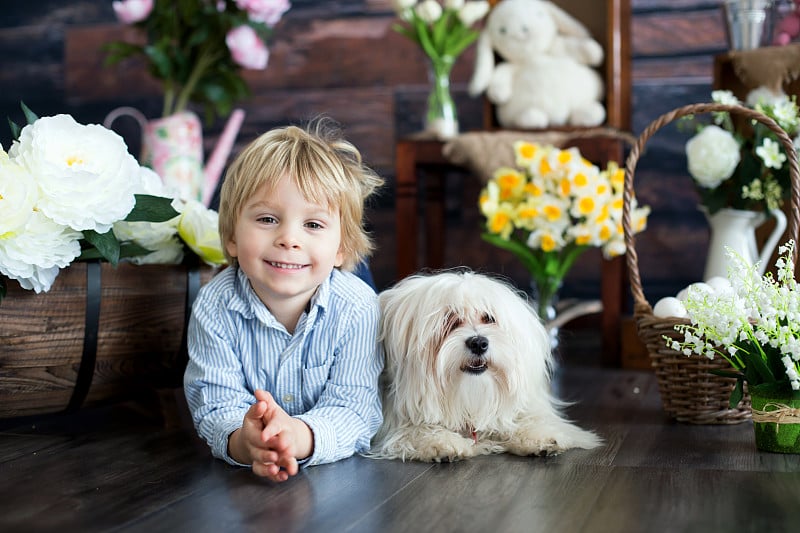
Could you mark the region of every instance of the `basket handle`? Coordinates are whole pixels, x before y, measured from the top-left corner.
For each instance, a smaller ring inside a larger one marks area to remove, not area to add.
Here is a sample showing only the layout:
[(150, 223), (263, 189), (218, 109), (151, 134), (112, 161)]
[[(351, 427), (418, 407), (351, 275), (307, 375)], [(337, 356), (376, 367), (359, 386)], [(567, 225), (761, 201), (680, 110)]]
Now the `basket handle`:
[[(763, 124), (775, 134), (785, 150), (789, 165), (791, 189), (791, 204), (789, 230), (792, 237), (796, 242), (800, 223), (800, 169), (795, 148), (790, 137), (774, 120), (763, 113), (743, 106), (712, 103), (693, 104), (677, 108), (660, 116), (651, 122), (638, 137), (626, 160), (623, 199), (622, 219), (625, 243), (627, 248), (626, 257), (630, 285), (634, 302), (634, 314), (638, 316), (643, 313), (650, 314), (652, 309), (644, 296), (639, 269), (631, 218), (631, 203), (634, 195), (633, 186), (633, 176), (640, 156), (646, 143), (661, 127), (687, 115), (718, 112), (727, 112), (733, 115), (740, 115)], [(795, 246), (793, 256), (796, 265), (798, 254), (798, 247)]]

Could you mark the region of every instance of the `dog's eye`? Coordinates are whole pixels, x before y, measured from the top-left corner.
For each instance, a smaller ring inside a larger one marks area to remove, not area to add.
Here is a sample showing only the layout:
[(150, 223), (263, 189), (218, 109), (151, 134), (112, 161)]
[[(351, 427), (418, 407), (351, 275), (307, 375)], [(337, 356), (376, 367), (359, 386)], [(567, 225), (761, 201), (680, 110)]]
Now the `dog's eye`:
[(482, 323), (485, 324), (492, 324), (496, 323), (496, 322), (495, 318), (491, 315), (487, 313), (486, 313), (482, 315)]
[(446, 335), (459, 327), (463, 324), (463, 320), (457, 315), (453, 313), (449, 313), (445, 319), (445, 326), (444, 330)]

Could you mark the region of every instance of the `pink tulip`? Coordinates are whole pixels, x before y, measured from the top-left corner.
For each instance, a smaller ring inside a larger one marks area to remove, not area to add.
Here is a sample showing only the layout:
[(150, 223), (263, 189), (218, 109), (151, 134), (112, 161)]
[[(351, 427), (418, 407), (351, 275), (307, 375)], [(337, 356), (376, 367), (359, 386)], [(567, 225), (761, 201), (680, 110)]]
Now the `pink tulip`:
[(147, 18), (153, 9), (153, 0), (123, 0), (112, 2), (112, 6), (119, 21), (125, 24), (133, 24)]
[(269, 56), (269, 52), (265, 44), (258, 36), (254, 29), (246, 25), (242, 25), (229, 31), (226, 36), (226, 43), (230, 51), (234, 61), (241, 66), (248, 69), (259, 70), (265, 69), (267, 65)]
[(248, 15), (251, 20), (264, 23), (270, 26), (274, 26), (281, 18), (284, 13), (290, 9), (291, 5), (288, 0), (236, 0), (237, 7), (247, 11)]

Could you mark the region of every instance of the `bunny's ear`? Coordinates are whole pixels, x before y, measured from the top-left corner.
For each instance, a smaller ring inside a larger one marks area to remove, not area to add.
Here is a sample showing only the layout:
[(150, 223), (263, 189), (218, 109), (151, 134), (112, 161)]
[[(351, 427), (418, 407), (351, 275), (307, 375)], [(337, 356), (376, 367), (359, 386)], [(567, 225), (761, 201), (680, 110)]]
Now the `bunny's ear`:
[(553, 19), (556, 25), (559, 34), (571, 37), (586, 38), (591, 38), (591, 35), (585, 26), (581, 22), (552, 2), (548, 1), (544, 1), (543, 3)]
[(494, 68), (494, 52), (491, 37), (486, 29), (484, 29), (476, 44), (475, 68), (468, 89), (469, 94), (474, 97), (482, 93), (488, 88)]

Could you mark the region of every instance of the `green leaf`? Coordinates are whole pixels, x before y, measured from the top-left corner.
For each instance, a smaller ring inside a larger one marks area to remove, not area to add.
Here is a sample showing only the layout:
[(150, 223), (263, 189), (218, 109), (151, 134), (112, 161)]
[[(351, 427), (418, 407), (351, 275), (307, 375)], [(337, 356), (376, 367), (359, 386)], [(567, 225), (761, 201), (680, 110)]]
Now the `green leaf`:
[(20, 102), (21, 107), (24, 114), (26, 118), (28, 124), (33, 124), (39, 117), (29, 108), (23, 103), (25, 102)]
[(729, 371), (716, 369), (711, 369), (713, 370), (709, 370), (709, 373), (722, 377), (733, 378), (738, 380), (744, 378), (743, 374), (736, 372)]
[(163, 222), (172, 219), (180, 214), (172, 207), (172, 199), (149, 195), (135, 194), (136, 203), (133, 209), (124, 220), (128, 222), (137, 222), (141, 221), (148, 222)]
[(734, 388), (731, 393), (729, 400), (729, 407), (733, 409), (740, 403), (743, 397), (743, 380), (738, 378)]
[(8, 117), (8, 121), (12, 136), (12, 140), (18, 140), (20, 135), (21, 129), (18, 125), (9, 118)]
[[(86, 241), (93, 246), (102, 257), (114, 265), (118, 264), (120, 253), (120, 245), (112, 230), (110, 230), (105, 233), (100, 234), (93, 230), (84, 230), (83, 234)], [(78, 260), (85, 259), (82, 253)]]
[(482, 239), (489, 243), (513, 253), (523, 264), (529, 273), (543, 273), (543, 265), (534, 256), (530, 248), (519, 242), (514, 240), (506, 240), (498, 235), (485, 232), (481, 234)]

